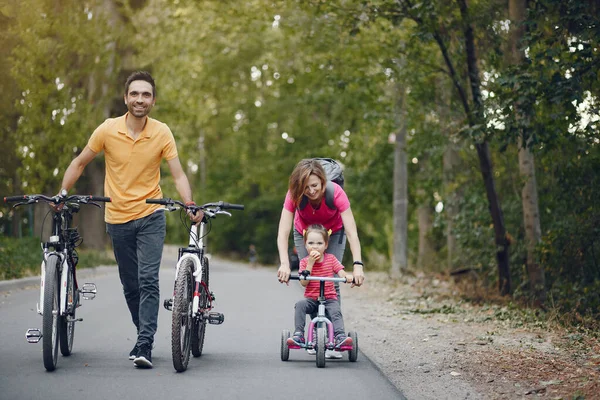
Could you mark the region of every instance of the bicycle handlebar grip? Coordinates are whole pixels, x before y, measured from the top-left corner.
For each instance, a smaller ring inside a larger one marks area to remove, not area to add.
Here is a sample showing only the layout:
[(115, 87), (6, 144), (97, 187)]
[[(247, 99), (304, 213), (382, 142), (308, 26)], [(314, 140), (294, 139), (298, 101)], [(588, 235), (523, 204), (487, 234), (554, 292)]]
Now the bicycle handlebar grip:
[(168, 204), (168, 200), (164, 199), (146, 199), (146, 203), (149, 204), (159, 204), (164, 205)]
[(12, 196), (4, 197), (4, 201), (8, 203), (9, 202), (14, 202), (27, 200), (27, 196), (23, 195), (19, 195), (21, 196)]
[(227, 209), (233, 209), (240, 210), (244, 210), (244, 205), (238, 204), (223, 203), (223, 204), (222, 208)]
[(90, 196), (90, 201), (105, 202), (110, 202), (112, 201), (110, 197), (104, 197), (94, 196)]
[(289, 279), (292, 280), (300, 280), (300, 277), (297, 275), (290, 275)]

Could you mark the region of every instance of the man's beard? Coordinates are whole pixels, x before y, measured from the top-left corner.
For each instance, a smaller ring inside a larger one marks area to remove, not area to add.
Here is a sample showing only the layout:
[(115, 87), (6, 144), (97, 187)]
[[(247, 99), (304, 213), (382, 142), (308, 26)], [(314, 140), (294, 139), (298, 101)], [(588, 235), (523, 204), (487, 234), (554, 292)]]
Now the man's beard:
[(137, 118), (141, 118), (144, 117), (148, 115), (152, 108), (152, 106), (148, 106), (144, 107), (141, 109), (136, 109), (134, 104), (129, 104), (131, 105), (128, 105), (128, 112)]

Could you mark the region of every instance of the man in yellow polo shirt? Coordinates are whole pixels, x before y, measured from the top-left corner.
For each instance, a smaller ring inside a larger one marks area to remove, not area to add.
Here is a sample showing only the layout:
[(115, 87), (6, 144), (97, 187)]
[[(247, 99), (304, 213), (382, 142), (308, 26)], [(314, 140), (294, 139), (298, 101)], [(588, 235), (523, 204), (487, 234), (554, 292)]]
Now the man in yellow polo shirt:
[[(104, 150), (106, 171), (104, 189), (104, 195), (111, 198), (112, 202), (106, 204), (105, 215), (107, 231), (111, 238), (126, 301), (138, 333), (137, 342), (128, 357), (138, 368), (152, 368), (151, 351), (157, 326), (159, 303), (159, 270), (166, 230), (166, 219), (160, 205), (146, 203), (146, 199), (163, 197), (160, 185), (160, 166), (162, 159), (166, 160), (182, 201), (193, 204), (191, 187), (179, 160), (174, 137), (168, 126), (147, 116), (156, 102), (156, 84), (148, 72), (138, 71), (129, 76), (126, 82), (124, 100), (129, 112), (120, 117), (108, 119), (95, 130), (81, 154), (73, 160), (65, 172), (62, 183), (61, 194), (65, 194), (74, 185), (86, 166), (96, 155)], [(204, 215), (200, 212), (189, 216), (197, 224)]]

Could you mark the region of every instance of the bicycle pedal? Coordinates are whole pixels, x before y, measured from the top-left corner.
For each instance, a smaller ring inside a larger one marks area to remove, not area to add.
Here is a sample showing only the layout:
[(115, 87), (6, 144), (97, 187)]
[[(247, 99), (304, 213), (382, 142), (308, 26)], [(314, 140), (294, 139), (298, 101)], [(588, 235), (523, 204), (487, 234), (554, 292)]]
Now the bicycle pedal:
[(26, 339), (28, 343), (37, 343), (41, 340), (43, 335), (42, 334), (40, 330), (36, 328), (31, 328), (26, 331)]
[(214, 325), (222, 324), (224, 321), (224, 316), (222, 313), (214, 312), (209, 312), (208, 317), (207, 319), (209, 324), (216, 324)]
[(69, 317), (67, 317), (66, 320), (68, 322), (79, 322), (83, 321), (83, 318), (74, 318), (76, 319)]
[(216, 298), (213, 292), (210, 292), (211, 301), (215, 301)]
[(165, 299), (163, 303), (164, 308), (170, 311), (172, 311), (173, 305), (173, 300), (172, 298), (170, 299)]
[(83, 299), (88, 300), (94, 299), (97, 293), (97, 288), (95, 284), (93, 283), (85, 283), (80, 290), (81, 296), (82, 294)]

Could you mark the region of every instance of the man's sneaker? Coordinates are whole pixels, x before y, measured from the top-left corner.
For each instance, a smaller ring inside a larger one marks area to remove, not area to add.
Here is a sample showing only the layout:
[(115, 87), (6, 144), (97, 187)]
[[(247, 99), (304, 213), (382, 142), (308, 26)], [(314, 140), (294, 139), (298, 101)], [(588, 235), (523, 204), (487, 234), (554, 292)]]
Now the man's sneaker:
[(305, 345), (305, 341), (304, 334), (301, 332), (295, 332), (293, 336), (292, 337), (287, 339), (287, 344), (290, 345), (304, 346)]
[(129, 356), (129, 360), (134, 360), (138, 354), (139, 350), (139, 348), (136, 343), (131, 351), (130, 350)]
[(325, 354), (325, 358), (328, 359), (341, 359), (343, 356), (341, 352), (334, 350), (326, 350)]
[(340, 334), (336, 336), (335, 341), (335, 349), (339, 349), (343, 346), (347, 346), (352, 345), (352, 338), (349, 337), (343, 334)]
[(153, 366), (151, 357), (151, 353), (150, 346), (146, 344), (139, 346), (138, 353), (134, 360), (134, 365), (139, 368), (152, 368)]

